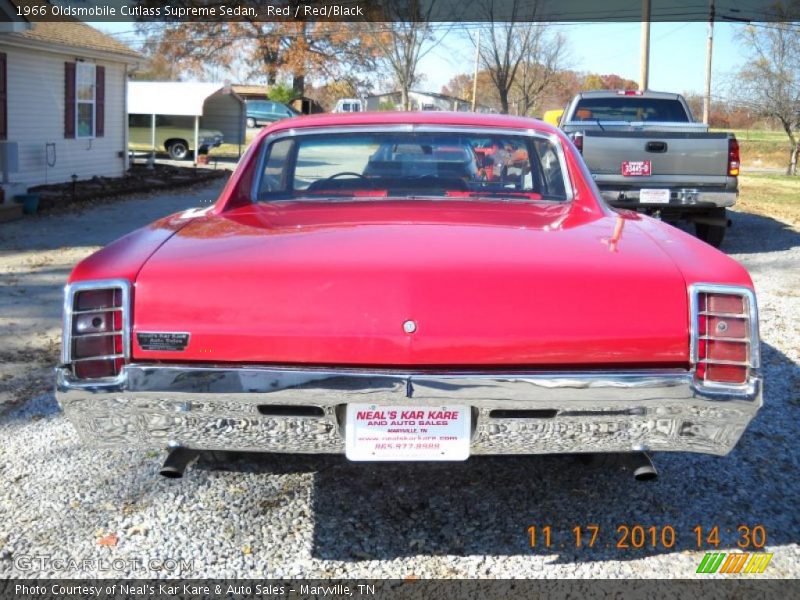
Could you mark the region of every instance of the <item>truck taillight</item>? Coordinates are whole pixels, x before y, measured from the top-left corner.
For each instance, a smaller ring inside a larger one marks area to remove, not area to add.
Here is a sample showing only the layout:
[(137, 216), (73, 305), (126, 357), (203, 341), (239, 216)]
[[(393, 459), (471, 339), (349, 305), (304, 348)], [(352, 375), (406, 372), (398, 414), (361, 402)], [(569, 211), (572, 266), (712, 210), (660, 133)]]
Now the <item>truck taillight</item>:
[(62, 360), (65, 365), (71, 366), (73, 374), (77, 379), (106, 379), (118, 376), (128, 356), (129, 340), (130, 284), (123, 280), (80, 282), (68, 285), (65, 289), (64, 318)]
[(740, 151), (738, 142), (735, 137), (729, 138), (728, 147), (728, 176), (738, 176), (740, 172)]
[(698, 384), (713, 387), (743, 386), (749, 382), (752, 371), (759, 367), (759, 345), (757, 311), (755, 296), (751, 289), (732, 286), (698, 284), (691, 286), (690, 301), (692, 324), (691, 355)]
[(631, 96), (640, 96), (644, 93), (640, 90), (618, 90), (617, 93), (618, 95)]
[(583, 144), (584, 136), (582, 132), (576, 132), (570, 135), (571, 139), (577, 150), (581, 153), (583, 152)]

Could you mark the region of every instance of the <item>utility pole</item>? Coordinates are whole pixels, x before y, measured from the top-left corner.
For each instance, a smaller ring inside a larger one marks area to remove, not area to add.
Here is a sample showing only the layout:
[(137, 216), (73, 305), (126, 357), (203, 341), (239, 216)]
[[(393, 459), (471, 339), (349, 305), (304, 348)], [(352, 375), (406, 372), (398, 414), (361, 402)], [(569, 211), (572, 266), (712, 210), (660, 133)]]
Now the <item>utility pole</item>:
[(650, 39), (650, 0), (642, 0), (642, 23), (640, 56), (640, 71), (639, 86), (640, 90), (644, 91), (648, 88), (649, 78), (649, 61)]
[(480, 50), (480, 38), (481, 30), (482, 29), (478, 28), (477, 34), (474, 71), (473, 79), (472, 102), (472, 112), (476, 112), (477, 83), (478, 77), (479, 66)]
[(713, 39), (715, 12), (714, 0), (709, 0), (709, 18), (708, 27), (707, 50), (706, 62), (705, 85), (705, 92), (703, 104), (703, 123), (709, 125), (711, 94), (712, 64)]

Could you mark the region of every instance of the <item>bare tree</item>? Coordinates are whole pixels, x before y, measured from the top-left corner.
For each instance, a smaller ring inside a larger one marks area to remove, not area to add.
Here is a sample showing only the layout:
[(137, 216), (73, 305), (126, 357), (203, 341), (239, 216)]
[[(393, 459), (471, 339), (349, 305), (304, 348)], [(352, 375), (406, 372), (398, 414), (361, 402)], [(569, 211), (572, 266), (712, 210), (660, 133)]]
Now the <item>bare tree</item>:
[(565, 57), (565, 37), (559, 33), (551, 36), (546, 26), (540, 23), (534, 26), (533, 38), (529, 55), (523, 61), (518, 71), (518, 76), (512, 87), (511, 93), (517, 105), (518, 115), (529, 115), (531, 111), (538, 108), (544, 94), (556, 81), (562, 68)]
[(401, 93), (402, 110), (410, 110), (409, 90), (423, 78), (418, 72), (419, 61), (437, 46), (443, 35), (438, 36), (434, 35), (433, 21), (436, 17), (434, 10), (438, 3), (424, 0), (409, 0), (405, 3), (389, 2), (382, 4), (380, 9), (389, 22), (382, 23), (382, 30), (377, 32), (374, 37), (374, 46), (378, 48), (379, 59), (385, 66)]
[[(386, 23), (387, 30), (377, 35), (377, 44), (381, 51), (382, 58), (391, 74), (401, 94), (402, 110), (409, 110), (410, 106), (409, 97), (409, 92), (418, 79), (417, 68), (420, 60), (427, 52), (423, 52), (423, 48), (432, 37), (429, 22), (398, 22)], [(428, 42), (428, 51), (433, 46)]]
[[(509, 113), (511, 91), (517, 82), (521, 93), (519, 97), (525, 105), (523, 111), (517, 106), (518, 112), (526, 112), (535, 102), (547, 84), (542, 79), (550, 80), (554, 77), (560, 55), (564, 46), (564, 41), (558, 35), (551, 39), (546, 24), (535, 22), (538, 2), (526, 0), (479, 0), (479, 11), (489, 24), (487, 35), (481, 35), (478, 50), (481, 64), (490, 75), (499, 97), (502, 113)], [(504, 21), (495, 20), (498, 13)], [(542, 58), (551, 65), (542, 64)], [(521, 74), (524, 82), (517, 81)]]
[(797, 23), (790, 23), (787, 15), (786, 21), (747, 26), (740, 36), (751, 58), (739, 72), (735, 82), (734, 95), (743, 106), (749, 107), (761, 115), (778, 121), (789, 139), (790, 151), (786, 175), (796, 175), (798, 156), (800, 149), (800, 28)]

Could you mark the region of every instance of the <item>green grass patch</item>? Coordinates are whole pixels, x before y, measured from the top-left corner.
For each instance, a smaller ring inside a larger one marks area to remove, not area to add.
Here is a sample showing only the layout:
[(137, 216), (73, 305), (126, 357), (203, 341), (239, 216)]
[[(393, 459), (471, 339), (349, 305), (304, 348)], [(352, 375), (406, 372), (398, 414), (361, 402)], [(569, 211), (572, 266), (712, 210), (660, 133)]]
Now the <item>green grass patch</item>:
[(740, 195), (736, 207), (739, 210), (767, 216), (795, 225), (800, 225), (800, 177), (771, 174), (746, 174), (739, 178)]
[(211, 149), (209, 152), (210, 157), (238, 158), (240, 155), (240, 147), (241, 149), (241, 154), (243, 154), (249, 145), (257, 135), (248, 131), (245, 142), (241, 147), (238, 144), (224, 143), (217, 147)]

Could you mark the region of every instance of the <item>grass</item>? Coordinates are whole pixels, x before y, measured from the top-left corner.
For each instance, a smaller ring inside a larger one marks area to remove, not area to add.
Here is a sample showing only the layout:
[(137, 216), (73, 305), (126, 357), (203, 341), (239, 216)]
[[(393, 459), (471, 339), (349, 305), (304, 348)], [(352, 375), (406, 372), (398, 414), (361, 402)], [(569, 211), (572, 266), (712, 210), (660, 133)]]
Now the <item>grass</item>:
[(740, 195), (736, 205), (738, 210), (766, 216), (777, 219), (796, 226), (800, 226), (800, 176), (796, 177), (774, 174), (744, 174), (739, 179)]
[(759, 129), (739, 129), (737, 130), (726, 130), (734, 133), (740, 145), (741, 161), (745, 171), (748, 168), (785, 168), (789, 160), (789, 139), (783, 131), (774, 131)]
[[(210, 150), (209, 155), (210, 157), (229, 158), (239, 158), (239, 144), (224, 143), (219, 146)], [(252, 133), (249, 130), (246, 135), (245, 143), (241, 147), (241, 152), (243, 153), (258, 133)]]

